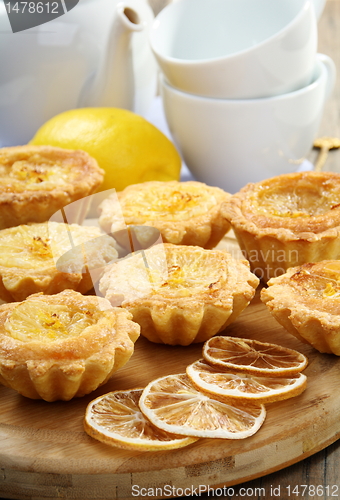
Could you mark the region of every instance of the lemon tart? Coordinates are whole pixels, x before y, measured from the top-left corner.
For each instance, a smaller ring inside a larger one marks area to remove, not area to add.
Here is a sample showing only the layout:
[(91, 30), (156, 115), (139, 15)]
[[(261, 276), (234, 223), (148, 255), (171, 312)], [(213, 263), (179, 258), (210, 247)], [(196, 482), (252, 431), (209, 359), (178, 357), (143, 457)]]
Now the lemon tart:
[(309, 172), (286, 174), (271, 178), (258, 183), (250, 183), (233, 196), (222, 207), (223, 214), (232, 226), (244, 256), (249, 260), (252, 270), (265, 281), (284, 273), (288, 268), (300, 265), (306, 262), (314, 262), (326, 259), (336, 259), (340, 257), (340, 174), (331, 172)]
[(36, 293), (22, 302), (0, 305), (0, 383), (29, 398), (49, 401), (68, 400), (88, 394), (104, 383), (129, 360), (134, 350), (134, 344), (139, 336), (139, 326), (131, 320), (131, 314), (122, 308), (112, 308), (103, 297), (86, 296), (71, 290), (66, 290), (58, 294), (50, 296)]
[(307, 263), (290, 269), (284, 274), (276, 278), (272, 278), (268, 283), (268, 288), (261, 291), (261, 299), (275, 318), (289, 332), (303, 342), (311, 345), (320, 352), (340, 355), (340, 261), (334, 260), (327, 260), (314, 263)]
[(230, 194), (217, 187), (212, 187), (200, 182), (190, 181), (185, 182), (171, 181), (167, 182), (151, 181), (129, 186), (122, 191), (117, 193), (121, 211), (117, 210), (116, 197), (109, 197), (102, 202), (99, 208), (100, 212), (99, 222), (102, 228), (108, 233), (122, 229), (122, 217), (126, 225), (139, 226), (144, 225), (157, 228), (160, 232), (164, 242), (174, 244), (200, 246), (206, 248), (212, 248), (216, 246), (230, 228), (230, 224), (221, 216), (220, 210), (221, 204), (229, 198)]
[[(50, 222), (19, 225), (15, 227), (0, 230), (0, 298), (6, 302), (15, 301), (21, 301), (31, 294), (41, 292), (48, 294), (57, 293), (67, 288), (86, 293), (93, 287), (93, 280), (109, 262), (117, 258), (118, 254), (114, 240), (108, 235), (102, 235), (101, 230), (97, 227)], [(69, 251), (75, 249), (74, 253)]]
[[(30, 222), (45, 222), (56, 212), (63, 207), (75, 201), (92, 194), (102, 183), (104, 176), (104, 171), (100, 169), (96, 161), (85, 152), (80, 150), (76, 151), (47, 146), (34, 146), (28, 145), (0, 149), (0, 229), (11, 227)], [(81, 222), (75, 220), (71, 222)]]
[(141, 334), (153, 342), (174, 345), (188, 345), (194, 342), (203, 342), (223, 329), (238, 317), (254, 296), (259, 280), (249, 269), (249, 263), (245, 260), (236, 260), (228, 253), (222, 250), (209, 250), (195, 246), (175, 245), (167, 243), (155, 245), (147, 250), (135, 253), (108, 266), (99, 282), (99, 290), (115, 306), (120, 305), (132, 312), (133, 318), (141, 327)]

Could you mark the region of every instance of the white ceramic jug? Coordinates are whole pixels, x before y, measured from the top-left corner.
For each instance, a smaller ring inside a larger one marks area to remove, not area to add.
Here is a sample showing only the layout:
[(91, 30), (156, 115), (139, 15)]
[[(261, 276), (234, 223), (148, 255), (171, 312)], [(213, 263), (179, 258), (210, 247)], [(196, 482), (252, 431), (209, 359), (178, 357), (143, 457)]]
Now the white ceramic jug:
[(157, 78), (157, 65), (148, 43), (148, 31), (154, 17), (153, 12), (146, 0), (79, 0), (78, 4), (70, 11), (50, 22), (22, 31), (13, 33), (7, 15), (4, 2), (0, 2), (0, 147), (27, 143), (42, 124), (53, 116), (66, 110), (79, 107), (96, 106), (120, 107), (145, 115), (156, 92)]

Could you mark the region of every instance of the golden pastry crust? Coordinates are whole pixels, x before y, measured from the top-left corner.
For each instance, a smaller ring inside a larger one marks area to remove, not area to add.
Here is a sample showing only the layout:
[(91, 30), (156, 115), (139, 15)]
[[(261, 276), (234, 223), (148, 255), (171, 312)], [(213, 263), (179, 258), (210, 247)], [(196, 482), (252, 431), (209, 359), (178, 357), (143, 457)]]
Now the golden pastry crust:
[(255, 184), (249, 183), (222, 206), (222, 213), (232, 225), (242, 251), (249, 261), (254, 272), (265, 281), (284, 273), (288, 268), (308, 262), (314, 262), (326, 259), (335, 259), (340, 257), (340, 174), (331, 172), (303, 172), (280, 175)]
[(104, 176), (104, 171), (100, 169), (95, 159), (91, 157), (84, 151), (76, 151), (47, 146), (34, 146), (28, 145), (0, 149), (0, 229), (11, 227), (30, 222), (45, 222), (56, 212), (63, 207), (75, 201), (92, 194), (102, 183)]
[[(114, 241), (109, 235), (102, 235), (100, 228), (73, 224), (68, 224), (53, 222), (22, 225), (0, 231), (0, 298), (6, 302), (21, 301), (33, 293), (42, 292), (46, 294), (54, 294), (68, 288), (84, 293), (92, 289), (95, 275), (110, 262), (118, 257)], [(76, 246), (76, 250), (80, 250), (81, 255), (76, 253), (63, 263), (62, 256), (66, 256), (72, 244)]]
[(113, 232), (122, 229), (122, 215), (126, 225), (143, 225), (155, 227), (160, 231), (164, 242), (174, 244), (200, 246), (206, 248), (214, 248), (230, 229), (230, 224), (221, 216), (220, 209), (222, 203), (230, 198), (230, 194), (217, 187), (212, 187), (202, 183), (193, 181), (183, 182), (171, 181), (167, 182), (151, 181), (129, 186), (117, 194), (121, 209), (121, 214), (117, 211), (116, 206), (112, 197), (103, 201), (99, 207), (100, 213), (99, 223), (106, 232)]
[(133, 315), (121, 308), (113, 308), (105, 299), (93, 296), (84, 296), (77, 292), (67, 290), (52, 296), (36, 294), (29, 297), (23, 302), (0, 305), (0, 382), (27, 397), (34, 399), (43, 399), (47, 401), (68, 400), (74, 397), (80, 397), (91, 392), (104, 383), (129, 360), (134, 350), (134, 344), (139, 336), (140, 327), (131, 320)]
[(200, 247), (164, 244), (154, 246), (143, 252), (136, 253), (108, 267), (99, 283), (100, 292), (114, 305), (121, 305), (131, 311), (134, 319), (141, 327), (141, 334), (153, 342), (174, 345), (186, 345), (207, 340), (219, 332), (236, 319), (252, 299), (259, 281), (257, 277), (250, 272), (248, 261), (234, 259), (230, 254), (222, 250), (207, 250)]
[(327, 260), (314, 263), (308, 263), (290, 269), (284, 274), (276, 278), (272, 278), (268, 283), (268, 288), (261, 291), (261, 298), (277, 321), (296, 337), (303, 342), (311, 344), (314, 348), (323, 353), (333, 353), (340, 356), (340, 262), (336, 260)]

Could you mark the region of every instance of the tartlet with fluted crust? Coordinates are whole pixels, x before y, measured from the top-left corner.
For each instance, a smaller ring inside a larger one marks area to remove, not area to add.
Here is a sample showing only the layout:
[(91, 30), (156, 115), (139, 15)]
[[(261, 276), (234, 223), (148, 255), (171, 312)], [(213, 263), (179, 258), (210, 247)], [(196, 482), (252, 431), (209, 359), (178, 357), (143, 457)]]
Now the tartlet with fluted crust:
[[(0, 229), (11, 227), (30, 222), (45, 222), (56, 212), (68, 204), (94, 193), (101, 184), (104, 177), (104, 172), (98, 165), (96, 160), (83, 151), (76, 151), (48, 146), (42, 146), (25, 145), (4, 148), (0, 149)], [(71, 222), (82, 222), (76, 219)]]
[(85, 296), (71, 290), (66, 290), (58, 294), (50, 296), (39, 294), (32, 295), (22, 302), (0, 305), (0, 383), (29, 398), (49, 401), (68, 400), (88, 394), (104, 383), (129, 360), (134, 350), (134, 344), (139, 336), (140, 327), (132, 320), (132, 315), (122, 308), (114, 308), (103, 298), (92, 296)]
[(227, 251), (213, 249), (209, 250), (200, 247), (168, 244), (158, 244), (142, 252), (138, 252), (109, 266), (100, 280), (99, 287), (102, 294), (114, 305), (120, 305), (131, 312), (134, 320), (141, 326), (141, 334), (153, 342), (174, 345), (188, 345), (192, 343), (203, 342), (224, 329), (239, 316), (254, 296), (259, 280), (249, 269), (249, 263), (244, 260), (235, 260)]
[(174, 181), (162, 182), (157, 180), (129, 186), (122, 191), (117, 193), (121, 211), (117, 210), (116, 197), (110, 197), (103, 201), (99, 208), (100, 213), (99, 222), (101, 227), (108, 233), (117, 231), (124, 228), (122, 224), (122, 215), (125, 225), (139, 226), (143, 225), (154, 227), (160, 231), (163, 241), (171, 244), (200, 246), (206, 248), (214, 248), (230, 229), (230, 225), (221, 215), (220, 210), (221, 204), (229, 198), (230, 194), (217, 187), (212, 187), (200, 182), (192, 181), (182, 182)]
[(326, 259), (336, 259), (340, 257), (340, 174), (331, 172), (309, 172), (286, 174), (271, 178), (258, 183), (249, 183), (222, 206), (222, 213), (232, 226), (244, 256), (249, 260), (252, 270), (265, 281), (284, 273), (288, 268), (308, 262), (315, 262)]
[(85, 226), (52, 222), (46, 222), (21, 225), (1, 230), (0, 235), (0, 298), (6, 302), (23, 300), (31, 294), (41, 292), (48, 294), (54, 294), (68, 288), (84, 293), (92, 289), (94, 279), (99, 277), (101, 270), (110, 262), (118, 257), (115, 242), (109, 235), (103, 235), (99, 227)]
[(309, 344), (322, 353), (333, 353), (340, 356), (340, 261), (334, 260), (328, 260), (315, 263), (307, 263), (290, 269), (284, 274), (276, 278), (272, 278), (268, 283), (268, 288), (263, 288), (261, 292), (261, 299), (278, 322), (290, 333), (303, 342)]

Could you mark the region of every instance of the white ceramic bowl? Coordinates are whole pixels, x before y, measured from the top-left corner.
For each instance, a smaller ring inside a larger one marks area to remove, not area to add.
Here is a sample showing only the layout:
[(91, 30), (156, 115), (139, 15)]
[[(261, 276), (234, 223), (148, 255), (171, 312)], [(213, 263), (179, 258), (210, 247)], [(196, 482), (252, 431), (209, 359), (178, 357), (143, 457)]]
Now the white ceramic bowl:
[(150, 44), (161, 70), (171, 85), (183, 91), (203, 96), (222, 98), (235, 98), (239, 99), (265, 97), (289, 92), (308, 85), (311, 81), (317, 49), (317, 24), (314, 6), (312, 0), (181, 0), (165, 7), (154, 20), (149, 34)]
[(313, 0), (315, 11), (317, 19), (319, 19), (321, 16), (323, 12), (326, 2), (326, 0)]
[(248, 100), (231, 100), (204, 98), (179, 91), (171, 86), (161, 76), (161, 91), (165, 116), (171, 133), (184, 161), (195, 178), (210, 185), (218, 186), (232, 193), (237, 191), (248, 182), (257, 182), (275, 175), (296, 171), (311, 149), (319, 128), (325, 101), (332, 91), (335, 83), (336, 71), (333, 61), (327, 56), (318, 53), (315, 63), (314, 76), (311, 84), (297, 91), (275, 97)]

